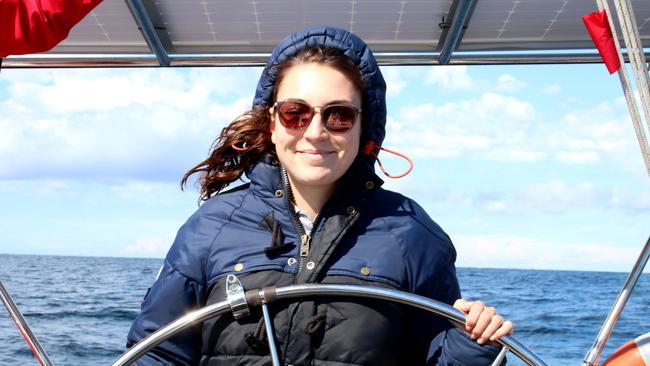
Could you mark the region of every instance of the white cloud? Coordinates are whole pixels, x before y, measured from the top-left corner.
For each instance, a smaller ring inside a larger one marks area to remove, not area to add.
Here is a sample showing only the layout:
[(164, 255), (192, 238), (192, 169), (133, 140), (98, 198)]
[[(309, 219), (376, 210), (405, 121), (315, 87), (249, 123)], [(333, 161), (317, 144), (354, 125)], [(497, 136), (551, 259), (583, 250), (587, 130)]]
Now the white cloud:
[(622, 107), (615, 102), (604, 102), (587, 109), (572, 109), (559, 118), (551, 118), (543, 110), (540, 114), (533, 103), (525, 99), (492, 92), (485, 92), (476, 97), (438, 104), (428, 103), (405, 105), (396, 112), (391, 113), (388, 120), (386, 144), (421, 158), (448, 158), (467, 157), (480, 160), (517, 163), (554, 162), (572, 165), (598, 164), (615, 162), (617, 168), (636, 172), (643, 167), (633, 131)]
[(406, 87), (408, 83), (402, 76), (401, 70), (396, 67), (385, 67), (381, 69), (381, 70), (387, 85), (387, 98), (397, 98)]
[(46, 197), (58, 197), (75, 195), (76, 191), (68, 181), (57, 179), (38, 179), (36, 180), (0, 180), (0, 195), (3, 194), (29, 193), (30, 195), (34, 195)]
[(596, 203), (602, 200), (608, 194), (602, 190), (598, 189), (592, 182), (581, 182), (573, 185), (569, 185), (562, 180), (556, 179), (535, 184), (525, 187), (516, 195), (515, 202), (519, 202), (519, 208), (541, 212), (553, 213), (556, 212), (563, 212), (572, 207), (581, 206), (588, 206)]
[[(620, 187), (608, 187), (600, 186), (592, 182), (584, 182), (568, 183), (560, 179), (553, 179), (523, 186), (514, 190), (484, 191), (478, 191), (466, 195), (464, 202), (486, 212), (502, 214), (564, 214), (582, 209), (601, 210), (620, 210), (628, 212), (642, 212), (650, 210), (650, 192), (640, 191), (631, 192)], [(451, 203), (451, 197), (446, 200)]]
[(559, 162), (573, 164), (590, 164), (602, 162), (614, 163), (618, 169), (633, 171), (638, 170), (642, 161), (632, 126), (624, 105), (620, 105), (615, 101), (601, 103), (590, 108), (580, 109), (575, 109), (565, 114), (558, 127), (550, 130), (545, 138), (548, 144), (554, 151), (553, 158)]
[(615, 107), (620, 108), (627, 109), (627, 102), (624, 96), (621, 96), (617, 98), (613, 101)]
[(120, 108), (139, 106), (150, 108), (162, 105), (178, 108), (184, 111), (201, 109), (210, 104), (210, 97), (214, 94), (222, 96), (235, 95), (239, 97), (247, 96), (250, 102), (255, 87), (254, 76), (259, 74), (247, 73), (240, 70), (220, 69), (215, 69), (95, 69), (33, 70), (33, 74), (12, 73), (10, 78), (6, 79), (9, 97), (3, 104), (3, 110), (30, 111), (30, 115), (68, 114), (83, 112), (105, 112)]
[(488, 110), (496, 110), (501, 109), (510, 117), (523, 120), (529, 120), (533, 118), (535, 113), (533, 105), (527, 101), (523, 101), (513, 97), (509, 97), (494, 93), (486, 93), (482, 95), (481, 100), (483, 106), (489, 106)]
[(449, 102), (439, 105), (428, 103), (406, 105), (388, 118), (386, 145), (394, 147), (416, 157), (456, 157), (468, 154), (480, 159), (503, 161), (533, 161), (543, 158), (543, 154), (536, 150), (532, 150), (532, 144), (526, 145), (526, 130), (537, 113), (531, 103), (512, 97), (490, 92), (481, 94), (478, 98)]
[(599, 153), (592, 151), (572, 152), (564, 151), (560, 151), (555, 154), (554, 158), (558, 161), (563, 163), (576, 164), (590, 164), (598, 162), (600, 159)]
[(170, 248), (174, 238), (174, 233), (161, 236), (141, 236), (135, 239), (134, 243), (126, 246), (123, 249), (126, 256), (133, 257), (164, 257)]
[(33, 179), (0, 180), (0, 196), (39, 197), (45, 199), (66, 199), (60, 203), (70, 204), (74, 202), (82, 202), (86, 204), (109, 201), (118, 204), (129, 204), (149, 206), (157, 205), (161, 207), (166, 207), (185, 203), (184, 199), (191, 197), (192, 202), (196, 196), (192, 184), (188, 184), (187, 195), (182, 194), (179, 181), (168, 182), (140, 181), (125, 179), (98, 182), (82, 179), (65, 179), (37, 178)]
[(566, 142), (566, 146), (571, 149), (576, 150), (587, 149), (591, 149), (596, 148), (597, 144), (594, 140), (577, 138), (573, 139), (569, 138)]
[(210, 107), (208, 115), (213, 120), (222, 122), (224, 125), (233, 120), (244, 112), (251, 108), (251, 103), (249, 98), (239, 98), (231, 104), (225, 105), (218, 104), (214, 104)]
[[(420, 158), (466, 158), (509, 163), (533, 163), (592, 166), (614, 164), (613, 169), (630, 172), (644, 172), (644, 167), (623, 97), (598, 103), (588, 100), (579, 102), (572, 101), (571, 96), (562, 97), (558, 104), (566, 102), (566, 106), (556, 108), (547, 106), (547, 98), (538, 101), (530, 92), (511, 95), (491, 91), (479, 93), (486, 85), (470, 77), (469, 69), (432, 67), (421, 71), (426, 73), (427, 81), (447, 90), (458, 88), (475, 91), (462, 98), (451, 99), (444, 97), (430, 103), (426, 98), (402, 102), (401, 107), (389, 109), (389, 119), (385, 144)], [(501, 90), (512, 90), (524, 86), (508, 74), (501, 74)], [(563, 92), (560, 83), (550, 83), (541, 90), (549, 95), (557, 95)], [(408, 82), (417, 76), (409, 75)], [(455, 86), (453, 80), (460, 80)]]
[(115, 193), (119, 196), (125, 198), (130, 198), (154, 193), (160, 189), (160, 184), (153, 183), (149, 182), (135, 181), (131, 181), (124, 184), (111, 186), (110, 190)]
[[(650, 190), (634, 191), (625, 190), (616, 186), (612, 190), (608, 200), (608, 203), (614, 208), (643, 213), (650, 212)], [(647, 183), (645, 175), (639, 178), (641, 178)]]
[(498, 77), (497, 81), (497, 85), (495, 87), (495, 91), (500, 92), (509, 93), (513, 93), (519, 91), (527, 86), (527, 84), (520, 80), (509, 74), (503, 74)]
[(499, 235), (465, 235), (461, 234), (452, 237), (458, 253), (458, 266), (467, 267), (484, 267), (507, 268), (572, 270), (627, 271), (636, 258), (638, 249), (622, 246), (618, 243), (596, 242), (578, 243), (574, 242), (554, 241), (540, 238)]
[(497, 213), (507, 212), (508, 208), (506, 203), (502, 201), (496, 200), (489, 200), (482, 203), (483, 208), (485, 211)]
[(430, 85), (436, 85), (446, 90), (456, 91), (473, 90), (477, 88), (477, 81), (471, 78), (468, 72), (467, 66), (462, 65), (460, 66), (434, 66), (430, 68), (424, 80), (425, 84)]
[(523, 148), (497, 148), (489, 151), (482, 155), (480, 159), (503, 162), (517, 162), (526, 163), (539, 161), (545, 159), (547, 155), (544, 151), (539, 151), (527, 150)]
[[(39, 78), (23, 74), (25, 80), (15, 76), (1, 81), (7, 86), (8, 98), (0, 103), (3, 113), (0, 117), (0, 179), (84, 178), (91, 179), (178, 180), (187, 169), (205, 158), (210, 145), (225, 124), (249, 108), (254, 84), (249, 73), (235, 73), (239, 79), (235, 80), (226, 70), (218, 69), (200, 70), (61, 70), (57, 72), (38, 70)], [(214, 101), (219, 95), (220, 104)]]
[[(43, 113), (72, 113), (86, 111), (104, 111), (131, 105), (144, 105), (149, 106), (156, 101), (164, 98), (164, 91), (168, 88), (159, 88), (152, 82), (154, 70), (146, 70), (142, 73), (114, 73), (90, 70), (71, 70), (66, 72), (56, 73), (43, 73), (45, 82), (37, 80), (10, 84), (9, 89), (11, 96), (7, 104), (23, 107), (25, 99), (29, 99), (31, 105)], [(177, 83), (172, 83), (164, 86), (175, 88)]]
[(562, 90), (561, 91), (561, 86), (558, 84), (550, 84), (543, 88), (542, 91), (545, 94), (551, 96), (556, 96), (560, 94)]
[[(180, 178), (178, 182), (163, 182), (130, 180), (122, 180), (103, 184), (104, 196), (113, 199), (117, 199), (127, 201), (134, 204), (169, 206), (177, 204), (182, 197), (180, 189)], [(187, 189), (192, 197), (195, 195), (190, 184)]]

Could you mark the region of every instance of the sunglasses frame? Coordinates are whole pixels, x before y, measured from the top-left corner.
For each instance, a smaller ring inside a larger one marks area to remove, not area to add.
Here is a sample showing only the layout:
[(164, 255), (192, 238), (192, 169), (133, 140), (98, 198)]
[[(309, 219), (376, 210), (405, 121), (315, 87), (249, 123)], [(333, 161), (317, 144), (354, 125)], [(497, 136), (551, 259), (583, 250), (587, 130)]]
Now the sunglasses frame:
[[(351, 125), (349, 129), (339, 131), (332, 129), (327, 123), (323, 122), (323, 126), (329, 133), (346, 133), (353, 129), (356, 122), (362, 112), (362, 108), (351, 103), (337, 102), (330, 103), (323, 106), (313, 106), (306, 102), (301, 100), (289, 99), (281, 101), (276, 101), (273, 106), (275, 115), (276, 113), (280, 122), (286, 129), (293, 131), (299, 131), (304, 130), (309, 127), (316, 113), (322, 114), (325, 109), (325, 112), (328, 108), (337, 106), (350, 108), (355, 114)], [(283, 103), (295, 103), (307, 106), (310, 110), (309, 122), (302, 127), (298, 128), (291, 128), (286, 125), (280, 113), (280, 109)]]

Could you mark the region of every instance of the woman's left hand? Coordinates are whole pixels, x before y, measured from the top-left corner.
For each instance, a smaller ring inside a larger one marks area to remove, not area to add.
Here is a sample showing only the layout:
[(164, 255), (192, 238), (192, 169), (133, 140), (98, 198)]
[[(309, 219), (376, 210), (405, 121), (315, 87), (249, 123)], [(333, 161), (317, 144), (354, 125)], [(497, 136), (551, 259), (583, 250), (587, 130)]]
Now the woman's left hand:
[(495, 341), (506, 335), (512, 334), (514, 327), (512, 322), (508, 320), (504, 320), (502, 316), (497, 313), (495, 307), (487, 307), (482, 301), (467, 301), (463, 299), (459, 299), (454, 303), (453, 307), (463, 312), (466, 316), (465, 330), (469, 333), (471, 338), (477, 340), (478, 344), (483, 344), (489, 341)]

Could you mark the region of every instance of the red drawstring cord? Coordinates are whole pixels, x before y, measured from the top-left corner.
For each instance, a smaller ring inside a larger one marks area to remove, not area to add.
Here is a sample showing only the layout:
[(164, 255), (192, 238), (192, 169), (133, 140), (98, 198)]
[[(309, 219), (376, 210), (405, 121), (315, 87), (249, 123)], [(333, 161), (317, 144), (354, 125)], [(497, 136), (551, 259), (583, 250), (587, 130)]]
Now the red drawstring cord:
[[(379, 166), (382, 171), (387, 177), (396, 179), (401, 178), (409, 174), (413, 168), (414, 165), (412, 160), (406, 155), (390, 149), (377, 145), (374, 141), (370, 140), (366, 143), (363, 151), (365, 155), (370, 155), (376, 158)], [(402, 174), (396, 175), (390, 175), (384, 168), (381, 162), (378, 157), (378, 153), (375, 153), (375, 149), (382, 150), (393, 154), (403, 158), (408, 162), (409, 166)]]
[(240, 147), (234, 144), (231, 144), (231, 148), (234, 150), (241, 152), (247, 151), (249, 148), (245, 146), (244, 147)]

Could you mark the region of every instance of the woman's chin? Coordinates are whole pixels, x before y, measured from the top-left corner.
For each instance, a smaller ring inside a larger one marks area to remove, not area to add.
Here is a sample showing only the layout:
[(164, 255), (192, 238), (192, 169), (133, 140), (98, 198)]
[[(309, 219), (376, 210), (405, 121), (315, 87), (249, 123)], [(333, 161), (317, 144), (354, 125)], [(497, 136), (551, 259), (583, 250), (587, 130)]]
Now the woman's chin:
[(309, 168), (304, 168), (300, 173), (295, 175), (292, 180), (293, 184), (298, 186), (309, 187), (328, 187), (335, 183), (343, 174), (337, 174), (330, 169), (324, 168), (319, 168), (311, 167)]

